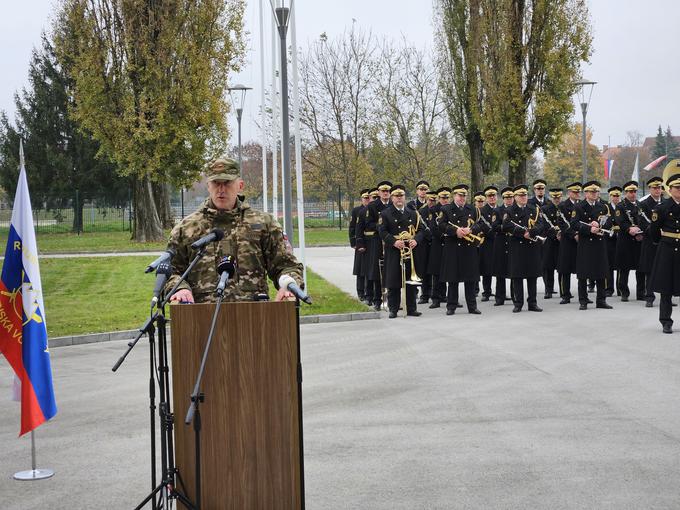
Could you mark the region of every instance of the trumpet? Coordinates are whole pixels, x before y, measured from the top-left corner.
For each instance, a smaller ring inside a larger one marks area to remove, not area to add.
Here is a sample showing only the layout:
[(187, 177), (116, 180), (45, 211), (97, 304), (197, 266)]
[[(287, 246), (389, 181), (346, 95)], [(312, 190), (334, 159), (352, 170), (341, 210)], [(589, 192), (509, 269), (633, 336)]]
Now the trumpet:
[[(463, 236), (463, 240), (464, 239), (472, 244), (477, 247), (481, 246), (483, 243), (485, 238), (481, 235), (477, 235), (471, 233)], [(448, 224), (452, 226), (457, 230), (461, 228), (461, 227), (449, 221)], [(470, 223), (471, 219), (468, 220), (470, 225), (474, 222)]]
[[(545, 237), (537, 235), (533, 237), (531, 236), (527, 239), (531, 242), (536, 242), (545, 243), (545, 242), (547, 238)], [(526, 233), (527, 231), (528, 234), (529, 230), (528, 228), (517, 223), (513, 221), (511, 221), (512, 224), (517, 227), (523, 229)]]
[[(402, 268), (402, 280), (404, 284), (413, 285), (422, 285), (422, 279), (417, 275), (414, 261), (412, 248), (408, 245), (408, 241), (414, 239), (413, 232), (409, 231), (400, 232), (394, 239), (404, 241), (404, 247), (400, 251), (400, 257)], [(405, 262), (410, 259), (411, 269), (411, 279), (406, 282), (405, 275)], [(413, 227), (409, 228), (413, 230)]]
[[(607, 229), (603, 228), (600, 224), (598, 232), (594, 235), (598, 235), (602, 236), (605, 235), (609, 235), (610, 237), (614, 235), (614, 231), (612, 230)], [(592, 227), (591, 223), (580, 221), (580, 223), (584, 225), (590, 226)]]

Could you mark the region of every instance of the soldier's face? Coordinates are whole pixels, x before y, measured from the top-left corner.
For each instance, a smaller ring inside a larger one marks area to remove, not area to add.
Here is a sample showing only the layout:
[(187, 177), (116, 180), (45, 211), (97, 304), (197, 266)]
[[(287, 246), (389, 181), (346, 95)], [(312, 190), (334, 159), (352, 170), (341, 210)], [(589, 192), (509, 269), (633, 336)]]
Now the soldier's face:
[(561, 197), (557, 196), (558, 197), (551, 197), (551, 199), (554, 205), (559, 205), (561, 200)]
[(615, 195), (617, 196), (612, 195), (611, 198), (611, 202), (616, 205), (618, 205), (619, 204), (621, 199), (620, 195)]
[(653, 186), (649, 188), (650, 194), (656, 201), (660, 198), (662, 191), (662, 187), (660, 186)]
[(428, 188), (425, 186), (419, 186), (416, 190), (417, 197), (418, 196), (421, 200), (421, 201), (425, 199)]
[(440, 197), (439, 200), (440, 205), (448, 205), (450, 202), (450, 198), (448, 198)]
[(401, 194), (402, 195), (393, 195), (392, 197), (392, 201), (395, 207), (402, 209), (404, 208), (405, 200), (405, 195)]
[(462, 194), (456, 193), (454, 196), (454, 201), (456, 204), (459, 207), (464, 205), (466, 201), (466, 196)]
[(380, 197), (383, 202), (387, 202), (389, 199), (390, 195), (390, 191), (388, 190), (382, 190), (384, 191), (380, 191)]
[(504, 197), (503, 200), (505, 206), (508, 207), (512, 205), (514, 201), (514, 198), (512, 197)]
[(525, 206), (527, 204), (528, 200), (528, 195), (516, 195), (515, 198), (516, 202), (521, 206)]
[(211, 199), (213, 203), (218, 210), (229, 210), (234, 208), (236, 204), (237, 196), (244, 188), (244, 181), (239, 178), (229, 181), (220, 180), (216, 181), (209, 181), (207, 184), (207, 188)]
[(497, 202), (497, 194), (487, 195), (487, 202), (491, 207), (495, 207)]
[(538, 186), (534, 187), (534, 192), (536, 197), (542, 198), (544, 196), (545, 192), (545, 186), (539, 185), (541, 186)]
[(428, 197), (427, 199), (427, 203), (428, 207), (433, 207), (435, 205), (436, 201), (436, 199)]
[(361, 201), (362, 205), (366, 206), (367, 205), (370, 203), (370, 197), (362, 197)]
[(680, 201), (680, 186), (672, 186), (669, 188), (669, 192), (671, 196), (676, 202)]
[(636, 200), (636, 195), (637, 195), (636, 191), (627, 191), (626, 194), (626, 198), (630, 201), (632, 202)]
[(586, 199), (590, 202), (593, 202), (597, 200), (598, 196), (598, 192), (594, 191), (586, 191), (585, 194)]
[(569, 191), (569, 198), (574, 201), (579, 200), (580, 196), (580, 192), (574, 191)]

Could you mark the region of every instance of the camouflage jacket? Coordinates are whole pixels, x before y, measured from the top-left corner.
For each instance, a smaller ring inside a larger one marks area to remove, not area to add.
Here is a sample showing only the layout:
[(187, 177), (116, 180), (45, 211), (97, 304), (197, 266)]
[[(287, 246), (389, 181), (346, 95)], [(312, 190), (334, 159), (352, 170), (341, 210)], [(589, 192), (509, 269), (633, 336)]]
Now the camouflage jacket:
[(191, 290), (197, 303), (216, 301), (214, 293), (219, 279), (216, 266), (224, 255), (232, 255), (237, 265), (237, 272), (228, 282), (224, 295), (224, 301), (250, 301), (256, 293), (268, 293), (267, 274), (276, 284), (281, 274), (290, 274), (298, 284), (302, 285), (302, 266), (286, 249), (281, 226), (270, 214), (251, 209), (247, 203), (238, 199), (236, 208), (229, 211), (220, 211), (215, 208), (209, 197), (198, 210), (186, 217), (173, 228), (167, 247), (176, 251), (172, 261), (173, 273), (165, 287), (165, 292), (170, 292), (197, 253), (190, 246), (195, 241), (208, 234), (215, 228), (224, 230), (224, 238), (218, 243), (209, 243), (205, 253), (179, 288)]

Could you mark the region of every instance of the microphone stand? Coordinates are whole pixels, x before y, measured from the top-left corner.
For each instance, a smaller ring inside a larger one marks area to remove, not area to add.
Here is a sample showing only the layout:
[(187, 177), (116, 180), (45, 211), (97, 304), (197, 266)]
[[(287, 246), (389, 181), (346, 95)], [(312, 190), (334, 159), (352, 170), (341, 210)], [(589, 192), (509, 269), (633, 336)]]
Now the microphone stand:
[(298, 395), (298, 412), (299, 434), (300, 475), (301, 501), (301, 510), (305, 510), (305, 488), (304, 477), (303, 424), (302, 393), (302, 382), (303, 378), (302, 374), (301, 351), (300, 315), (300, 299), (296, 297), (295, 309), (296, 311), (296, 332), (297, 354), (297, 373)]
[(188, 408), (184, 424), (189, 425), (193, 422), (195, 446), (195, 479), (196, 495), (195, 499), (196, 503), (195, 509), (200, 510), (201, 506), (201, 446), (200, 442), (201, 434), (201, 426), (200, 403), (205, 402), (205, 395), (200, 390), (200, 388), (214, 334), (216, 324), (223, 298), (223, 292), (217, 293), (217, 299), (207, 340), (204, 350), (198, 374), (195, 383), (193, 391), (190, 397), (190, 404)]
[[(151, 469), (152, 491), (134, 510), (139, 510), (152, 500), (152, 508), (168, 508), (168, 499), (178, 499), (187, 508), (192, 510), (197, 509), (185, 495), (177, 490), (175, 483), (175, 475), (179, 478), (180, 484), (185, 488), (179, 472), (174, 463), (173, 432), (174, 416), (171, 411), (170, 400), (169, 368), (168, 364), (166, 327), (165, 308), (168, 301), (205, 253), (207, 246), (203, 245), (199, 250), (196, 255), (173, 288), (159, 304), (156, 311), (139, 329), (139, 333), (135, 339), (128, 343), (128, 348), (113, 366), (111, 371), (116, 372), (143, 335), (148, 333), (150, 349), (150, 362), (149, 366), (150, 374), (149, 384), (150, 414), (151, 448)], [(155, 426), (155, 383), (154, 379), (155, 341), (156, 321), (158, 324), (159, 354), (158, 378), (160, 398), (158, 407), (161, 426), (161, 465), (162, 481), (156, 486), (156, 449)], [(162, 490), (160, 506), (156, 505), (156, 494)]]

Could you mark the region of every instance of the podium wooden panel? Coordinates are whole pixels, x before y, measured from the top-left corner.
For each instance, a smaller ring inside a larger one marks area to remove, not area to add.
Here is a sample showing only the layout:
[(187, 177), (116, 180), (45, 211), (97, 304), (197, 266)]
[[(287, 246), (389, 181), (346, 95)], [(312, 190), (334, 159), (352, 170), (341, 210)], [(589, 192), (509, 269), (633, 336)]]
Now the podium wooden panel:
[[(300, 414), (301, 398), (298, 382), (298, 349), (294, 302), (222, 303), (201, 389), (206, 397), (200, 408), (202, 422), (201, 445), (201, 464), (202, 510), (245, 509), (300, 509), (304, 505)], [(172, 380), (175, 432), (176, 463), (190, 500), (195, 501), (194, 425), (186, 426), (184, 421), (210, 327), (214, 304), (178, 305), (170, 306), (172, 346)]]

